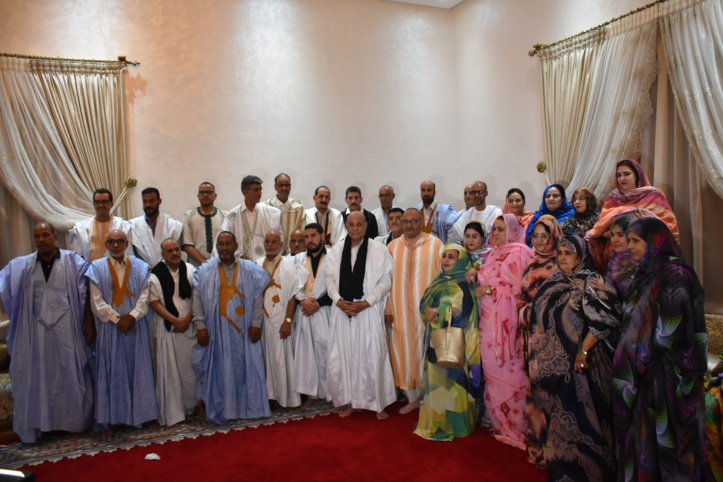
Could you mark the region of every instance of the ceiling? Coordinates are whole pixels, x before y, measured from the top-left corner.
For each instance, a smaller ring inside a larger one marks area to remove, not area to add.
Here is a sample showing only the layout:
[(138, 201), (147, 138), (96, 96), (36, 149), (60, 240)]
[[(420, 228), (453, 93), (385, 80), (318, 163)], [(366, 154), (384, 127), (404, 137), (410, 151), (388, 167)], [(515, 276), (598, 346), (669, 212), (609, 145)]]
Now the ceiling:
[(404, 3), (420, 5), (440, 8), (447, 9), (451, 9), (465, 0), (387, 0), (400, 3)]

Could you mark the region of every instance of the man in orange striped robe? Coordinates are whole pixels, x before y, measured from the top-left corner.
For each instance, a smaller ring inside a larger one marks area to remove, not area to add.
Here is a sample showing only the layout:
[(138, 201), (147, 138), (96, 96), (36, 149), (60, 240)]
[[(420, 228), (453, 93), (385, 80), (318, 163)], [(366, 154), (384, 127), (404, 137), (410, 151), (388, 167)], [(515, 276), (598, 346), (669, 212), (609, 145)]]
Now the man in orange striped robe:
[(422, 232), (422, 216), (419, 210), (412, 208), (405, 211), (402, 220), (404, 235), (392, 241), (388, 247), (394, 262), (392, 286), (385, 319), (390, 326), (390, 350), (395, 383), (398, 388), (404, 390), (409, 403), (400, 409), (400, 413), (405, 414), (419, 407), (422, 375), (424, 324), (419, 311), (420, 301), (427, 287), (440, 271), (441, 255), (444, 246), (441, 240), (434, 236)]

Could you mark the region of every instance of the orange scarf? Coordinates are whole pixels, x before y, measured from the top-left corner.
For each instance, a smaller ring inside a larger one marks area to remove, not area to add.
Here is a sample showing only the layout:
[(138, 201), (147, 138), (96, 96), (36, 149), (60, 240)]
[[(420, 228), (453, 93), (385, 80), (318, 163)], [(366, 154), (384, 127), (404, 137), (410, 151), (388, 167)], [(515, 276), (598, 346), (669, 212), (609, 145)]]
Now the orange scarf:
[(112, 280), (112, 288), (113, 292), (112, 303), (118, 309), (123, 303), (126, 296), (136, 297), (137, 296), (128, 289), (128, 284), (130, 273), (132, 266), (127, 257), (126, 266), (122, 286), (120, 285), (117, 274), (110, 257), (108, 256), (107, 261)]
[[(219, 274), (220, 278), (219, 295), (219, 314), (223, 317), (230, 323), (237, 333), (241, 333), (241, 329), (228, 315), (227, 308), (229, 303), (235, 295), (239, 294), (242, 298), (246, 297), (238, 290), (237, 283), (239, 268), (238, 262), (236, 266), (231, 286), (227, 285), (225, 272), (221, 262), (219, 264)], [(237, 316), (244, 316), (245, 311), (242, 305), (240, 305), (235, 309)]]

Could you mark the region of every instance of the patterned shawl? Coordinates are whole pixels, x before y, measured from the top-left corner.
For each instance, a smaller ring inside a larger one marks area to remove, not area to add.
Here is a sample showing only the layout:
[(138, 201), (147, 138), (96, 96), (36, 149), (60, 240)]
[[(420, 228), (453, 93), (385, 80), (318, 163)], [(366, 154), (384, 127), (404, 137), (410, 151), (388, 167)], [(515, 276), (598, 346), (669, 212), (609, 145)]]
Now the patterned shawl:
[(643, 209), (651, 212), (665, 222), (677, 241), (679, 240), (677, 221), (674, 213), (662, 191), (650, 185), (643, 169), (635, 160), (624, 160), (617, 163), (616, 171), (622, 165), (627, 165), (636, 171), (639, 186), (631, 191), (623, 191), (616, 179), (616, 187), (606, 198), (598, 222), (586, 233), (585, 238), (590, 248), (590, 254), (597, 268), (602, 272), (606, 270), (608, 262), (612, 255), (612, 250), (608, 239), (604, 237), (616, 217), (622, 214), (630, 212), (636, 209)]
[(573, 206), (576, 198), (584, 197), (586, 201), (586, 210), (582, 213), (575, 212), (575, 215), (561, 223), (561, 228), (566, 235), (575, 235), (584, 237), (587, 231), (593, 227), (599, 219), (599, 202), (593, 191), (585, 187), (579, 187), (574, 191), (572, 196)]
[[(542, 202), (538, 210), (534, 215), (527, 227), (526, 238), (526, 244), (531, 247), (531, 236), (535, 224), (540, 217), (546, 214), (554, 216), (560, 224), (575, 214), (573, 206), (569, 204), (566, 196), (564, 187), (559, 184), (550, 184), (545, 190), (542, 197)], [(545, 199), (549, 190), (554, 187), (558, 189), (562, 196), (562, 204), (560, 208), (554, 211), (549, 210), (546, 205)]]
[(564, 236), (560, 226), (555, 218), (549, 215), (545, 215), (540, 218), (536, 224), (543, 224), (548, 228), (550, 235), (542, 252), (533, 249), (535, 255), (529, 263), (524, 273), (522, 280), (522, 295), (520, 306), (531, 304), (535, 297), (540, 286), (558, 270), (556, 259), (556, 251), (559, 240)]
[[(527, 211), (523, 209), (523, 212), (519, 215), (515, 215), (522, 226), (526, 229), (531, 221), (535, 213), (531, 211)], [(505, 200), (502, 210), (503, 214), (513, 214), (509, 206), (508, 202), (509, 198), (509, 194), (507, 194)]]

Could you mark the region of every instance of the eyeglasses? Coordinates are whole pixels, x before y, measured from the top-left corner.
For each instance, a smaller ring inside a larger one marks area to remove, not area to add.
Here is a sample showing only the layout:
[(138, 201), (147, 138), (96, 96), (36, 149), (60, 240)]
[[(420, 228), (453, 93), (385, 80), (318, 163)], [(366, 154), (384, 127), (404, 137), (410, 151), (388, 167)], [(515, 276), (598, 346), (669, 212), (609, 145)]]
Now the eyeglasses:
[(218, 247), (230, 247), (234, 246), (235, 243), (232, 241), (228, 241), (224, 242), (217, 242), (216, 245)]
[(92, 202), (96, 205), (108, 205), (112, 202), (109, 200), (95, 200)]
[(116, 245), (123, 245), (128, 241), (125, 239), (120, 238), (118, 239), (107, 239), (105, 243), (111, 246)]
[(410, 220), (402, 220), (402, 224), (405, 225), (410, 224), (415, 225), (421, 222), (420, 221), (419, 219), (412, 219)]
[(210, 196), (216, 193), (213, 191), (198, 191), (198, 195), (203, 196)]
[(542, 234), (538, 233), (539, 234), (533, 234), (532, 237), (534, 239), (540, 239), (545, 240), (549, 239), (550, 235), (543, 233)]

